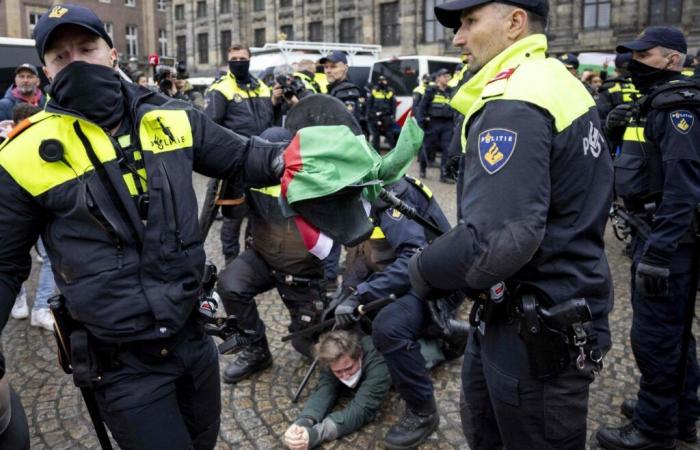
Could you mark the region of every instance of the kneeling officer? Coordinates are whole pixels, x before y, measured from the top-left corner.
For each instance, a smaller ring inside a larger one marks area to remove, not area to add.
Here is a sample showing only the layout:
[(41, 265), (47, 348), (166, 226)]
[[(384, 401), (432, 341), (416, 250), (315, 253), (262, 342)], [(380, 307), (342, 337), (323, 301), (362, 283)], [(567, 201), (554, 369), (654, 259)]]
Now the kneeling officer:
[(30, 251), (40, 234), (52, 263), (59, 291), (65, 296), (65, 308), (80, 329), (70, 335), (75, 384), (93, 390), (101, 414), (121, 449), (213, 449), (216, 443), (220, 417), (220, 381), (216, 347), (196, 320), (205, 256), (197, 220), (197, 203), (192, 184), (192, 170), (210, 177), (245, 180), (256, 185), (274, 184), (282, 171), (279, 146), (247, 140), (219, 126), (188, 105), (122, 81), (117, 74), (117, 52), (99, 17), (83, 6), (55, 5), (39, 19), (34, 31), (35, 44), (51, 86), (51, 99), (45, 110), (15, 129), (0, 151), (0, 297), (3, 303), (0, 328), (6, 323), (9, 307), (31, 269)]

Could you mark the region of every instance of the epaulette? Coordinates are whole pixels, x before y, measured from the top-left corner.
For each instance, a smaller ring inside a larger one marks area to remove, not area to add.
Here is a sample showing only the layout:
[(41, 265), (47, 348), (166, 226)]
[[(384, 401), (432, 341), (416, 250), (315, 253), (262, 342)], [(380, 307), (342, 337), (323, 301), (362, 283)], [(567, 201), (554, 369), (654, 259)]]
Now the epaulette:
[[(395, 182), (389, 185), (385, 186), (385, 189), (391, 191), (396, 197), (401, 198), (409, 187), (409, 183), (407, 181), (408, 177), (404, 176)], [(391, 206), (391, 205), (380, 197), (377, 197), (372, 203), (372, 208), (377, 214), (380, 213)]]
[(14, 127), (8, 134), (6, 138), (0, 146), (0, 151), (9, 144), (9, 142), (21, 134), (32, 126), (48, 118), (53, 117), (53, 114), (42, 111), (38, 113), (23, 120)]
[(647, 101), (650, 105), (652, 109), (666, 109), (684, 106), (700, 106), (700, 85), (692, 81), (686, 80), (674, 80), (664, 84), (651, 93)]

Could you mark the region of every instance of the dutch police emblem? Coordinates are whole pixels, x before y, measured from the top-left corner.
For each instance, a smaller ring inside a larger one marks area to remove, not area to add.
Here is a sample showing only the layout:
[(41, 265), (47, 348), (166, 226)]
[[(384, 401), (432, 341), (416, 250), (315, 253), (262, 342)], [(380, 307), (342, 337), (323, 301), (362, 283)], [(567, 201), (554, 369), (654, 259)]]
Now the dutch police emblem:
[(517, 133), (506, 129), (489, 129), (479, 134), (478, 141), (478, 150), (480, 162), (488, 174), (493, 174), (503, 168), (510, 158), (515, 148), (517, 139)]
[(693, 114), (688, 111), (682, 110), (678, 110), (670, 113), (671, 122), (675, 129), (679, 132), (683, 134), (687, 134), (692, 127), (694, 122), (694, 118)]
[(238, 94), (234, 94), (233, 99), (234, 102), (237, 103), (241, 103), (243, 100), (242, 96)]

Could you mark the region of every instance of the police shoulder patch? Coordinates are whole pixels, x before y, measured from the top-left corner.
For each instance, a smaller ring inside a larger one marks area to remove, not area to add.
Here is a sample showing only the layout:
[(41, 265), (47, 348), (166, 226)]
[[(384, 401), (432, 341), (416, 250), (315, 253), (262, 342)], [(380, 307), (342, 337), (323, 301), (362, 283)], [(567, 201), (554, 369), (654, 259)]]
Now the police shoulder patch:
[(677, 110), (670, 113), (671, 122), (674, 128), (679, 132), (683, 134), (687, 134), (693, 126), (694, 122), (694, 115), (690, 112), (686, 110)]
[(390, 218), (397, 221), (402, 220), (403, 216), (401, 212), (393, 208), (388, 208), (386, 211)]
[(478, 137), (478, 148), (479, 158), (482, 166), (490, 176), (503, 168), (509, 160), (513, 153), (517, 142), (517, 133), (507, 129), (497, 128), (493, 128), (480, 133)]

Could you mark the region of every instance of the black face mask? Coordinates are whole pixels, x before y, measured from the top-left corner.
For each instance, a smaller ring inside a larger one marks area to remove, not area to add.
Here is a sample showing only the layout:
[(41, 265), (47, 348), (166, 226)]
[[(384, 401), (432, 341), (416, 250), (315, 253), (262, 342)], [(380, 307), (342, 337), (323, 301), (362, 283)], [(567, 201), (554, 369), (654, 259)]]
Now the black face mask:
[(249, 74), (250, 60), (244, 61), (229, 61), (228, 64), (230, 71), (238, 81), (247, 81), (249, 78)]
[(643, 94), (648, 93), (654, 85), (677, 76), (678, 72), (665, 69), (660, 69), (652, 67), (633, 59), (629, 62), (628, 69), (630, 73), (632, 81), (636, 88)]
[(51, 95), (60, 106), (77, 112), (99, 125), (103, 128), (109, 130), (117, 126), (122, 119), (125, 109), (119, 76), (114, 69), (106, 66), (79, 61), (75, 61), (63, 68), (53, 80), (51, 84)]

